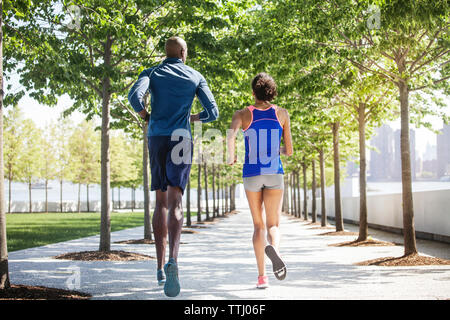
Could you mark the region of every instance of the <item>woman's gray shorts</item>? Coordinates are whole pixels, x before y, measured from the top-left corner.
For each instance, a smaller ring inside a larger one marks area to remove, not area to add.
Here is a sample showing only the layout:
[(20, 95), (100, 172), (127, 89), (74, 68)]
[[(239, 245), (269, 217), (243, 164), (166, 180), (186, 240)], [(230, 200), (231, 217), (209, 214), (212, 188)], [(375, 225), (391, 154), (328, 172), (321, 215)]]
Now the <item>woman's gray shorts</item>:
[(272, 189), (279, 189), (284, 190), (284, 183), (283, 174), (271, 174), (269, 175), (260, 175), (249, 177), (244, 177), (243, 179), (244, 189), (248, 191), (256, 192), (260, 192), (263, 188)]

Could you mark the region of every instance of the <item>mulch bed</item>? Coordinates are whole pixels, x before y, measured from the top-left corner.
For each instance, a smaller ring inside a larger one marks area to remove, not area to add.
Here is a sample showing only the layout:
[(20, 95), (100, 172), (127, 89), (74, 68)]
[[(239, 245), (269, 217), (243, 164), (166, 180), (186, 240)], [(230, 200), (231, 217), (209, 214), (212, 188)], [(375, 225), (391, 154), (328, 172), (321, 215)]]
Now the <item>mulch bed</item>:
[(345, 231), (335, 231), (331, 232), (328, 232), (320, 234), (317, 235), (321, 236), (355, 236), (359, 234), (360, 233), (355, 232)]
[(370, 260), (357, 263), (354, 265), (363, 266), (375, 265), (380, 266), (414, 266), (437, 265), (450, 265), (450, 260), (440, 258), (424, 256), (421, 256), (417, 254), (406, 255), (408, 256), (394, 257), (387, 257), (375, 259)]
[(131, 240), (126, 240), (114, 242), (114, 243), (119, 244), (154, 244), (155, 242), (154, 240), (144, 239), (133, 239)]
[[(135, 239), (131, 240), (126, 240), (114, 242), (114, 243), (119, 244), (155, 244), (155, 240), (143, 239)], [(180, 244), (187, 244), (184, 242), (180, 242)]]
[(376, 246), (394, 246), (398, 245), (398, 244), (391, 242), (381, 241), (379, 240), (369, 239), (365, 241), (357, 241), (357, 240), (340, 243), (334, 244), (330, 244), (329, 246), (341, 247), (346, 246), (353, 247), (357, 247)]
[(322, 227), (324, 226), (318, 226), (320, 227), (315, 227), (307, 228), (311, 230), (314, 229), (335, 229), (335, 227), (331, 226), (326, 226)]
[(93, 261), (135, 261), (155, 259), (154, 257), (147, 255), (137, 253), (122, 251), (112, 250), (107, 252), (95, 251), (91, 251), (73, 252), (59, 255), (54, 257), (55, 259), (70, 260)]
[(199, 225), (193, 224), (195, 225), (188, 226), (184, 226), (184, 228), (197, 229), (207, 229), (208, 227), (203, 225)]
[(194, 230), (190, 230), (182, 229), (181, 233), (184, 234), (198, 234), (199, 232)]
[(11, 285), (11, 287), (5, 290), (0, 290), (0, 300), (85, 300), (93, 297), (89, 294), (76, 291), (66, 290), (54, 288), (50, 288), (38, 286), (18, 285)]
[(218, 222), (213, 220), (212, 220), (210, 221), (204, 221), (198, 222), (195, 224), (200, 224), (200, 225), (204, 224), (206, 225), (215, 224)]
[(320, 222), (314, 222), (304, 221), (305, 223), (305, 225), (317, 226), (321, 224)]

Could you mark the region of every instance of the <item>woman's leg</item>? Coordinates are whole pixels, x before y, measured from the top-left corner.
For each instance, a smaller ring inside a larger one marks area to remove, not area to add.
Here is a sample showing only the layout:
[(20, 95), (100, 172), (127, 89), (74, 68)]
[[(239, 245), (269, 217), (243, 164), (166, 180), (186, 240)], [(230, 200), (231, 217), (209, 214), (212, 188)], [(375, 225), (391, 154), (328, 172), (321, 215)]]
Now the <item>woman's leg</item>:
[(283, 199), (283, 189), (269, 189), (265, 188), (262, 192), (262, 195), (264, 206), (266, 213), (266, 225), (268, 233), (268, 241), (278, 252), (280, 240), (279, 224), (280, 222), (282, 203)]
[(254, 227), (253, 240), (253, 245), (256, 258), (259, 276), (265, 276), (265, 257), (264, 253), (265, 245), (265, 220), (263, 215), (262, 198), (262, 192), (255, 192), (246, 190), (246, 194), (248, 201), (253, 220)]

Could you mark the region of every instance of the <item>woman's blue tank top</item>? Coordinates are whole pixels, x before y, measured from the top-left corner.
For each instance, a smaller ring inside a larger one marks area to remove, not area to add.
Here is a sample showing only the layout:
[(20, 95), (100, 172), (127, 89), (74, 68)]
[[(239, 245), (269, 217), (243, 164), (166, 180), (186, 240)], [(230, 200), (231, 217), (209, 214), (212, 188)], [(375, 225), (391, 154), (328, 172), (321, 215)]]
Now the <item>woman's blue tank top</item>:
[(284, 174), (280, 154), (280, 145), (283, 129), (276, 114), (277, 106), (273, 105), (265, 110), (258, 109), (253, 106), (249, 106), (248, 108), (252, 115), (252, 120), (248, 127), (243, 129), (245, 145), (245, 161), (243, 167), (243, 177), (248, 177), (260, 175), (275, 174)]

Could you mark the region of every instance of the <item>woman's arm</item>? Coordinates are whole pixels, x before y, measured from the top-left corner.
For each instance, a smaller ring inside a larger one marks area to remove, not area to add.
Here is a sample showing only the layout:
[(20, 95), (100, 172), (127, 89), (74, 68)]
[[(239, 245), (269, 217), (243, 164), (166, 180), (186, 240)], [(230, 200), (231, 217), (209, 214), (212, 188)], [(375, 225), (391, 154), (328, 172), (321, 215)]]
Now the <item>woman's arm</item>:
[(281, 153), (287, 156), (291, 156), (293, 153), (293, 149), (291, 133), (290, 124), (290, 118), (288, 113), (286, 109), (282, 109), (282, 116), (284, 121), (283, 126), (283, 139), (284, 145), (281, 149)]
[(228, 131), (227, 138), (227, 152), (228, 150), (227, 164), (232, 165), (236, 162), (237, 159), (235, 151), (235, 144), (236, 138), (238, 131), (242, 126), (242, 114), (240, 110), (239, 110), (234, 113), (230, 127)]

